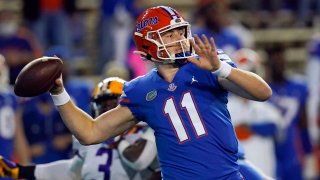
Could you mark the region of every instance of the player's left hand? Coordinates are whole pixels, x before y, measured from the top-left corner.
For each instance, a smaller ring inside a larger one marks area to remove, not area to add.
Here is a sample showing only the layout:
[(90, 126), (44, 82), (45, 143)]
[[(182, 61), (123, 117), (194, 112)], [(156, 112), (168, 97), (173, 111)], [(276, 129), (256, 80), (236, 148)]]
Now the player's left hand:
[(18, 179), (19, 172), (19, 168), (16, 163), (13, 162), (6, 159), (1, 156), (0, 157), (0, 177), (7, 177), (15, 179)]
[(195, 64), (199, 67), (203, 69), (211, 71), (215, 71), (218, 69), (219, 69), (221, 63), (217, 53), (217, 51), (213, 37), (210, 38), (210, 43), (207, 37), (203, 34), (202, 35), (202, 41), (199, 36), (195, 34), (194, 36), (195, 42), (191, 40), (190, 42), (195, 51), (195, 53), (199, 56), (199, 60), (193, 57), (188, 58), (187, 60), (190, 62)]

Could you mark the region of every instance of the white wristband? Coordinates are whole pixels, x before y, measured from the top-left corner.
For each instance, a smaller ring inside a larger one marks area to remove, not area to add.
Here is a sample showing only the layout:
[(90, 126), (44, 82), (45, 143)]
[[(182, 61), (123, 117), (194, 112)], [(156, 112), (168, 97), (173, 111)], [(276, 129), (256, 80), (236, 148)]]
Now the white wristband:
[(67, 93), (65, 89), (63, 89), (63, 92), (57, 95), (50, 94), (54, 103), (54, 105), (59, 106), (66, 104), (70, 99), (70, 97), (68, 93)]
[(213, 72), (211, 72), (219, 77), (225, 78), (228, 77), (231, 72), (232, 68), (231, 65), (230, 65), (224, 61), (221, 61), (220, 68)]

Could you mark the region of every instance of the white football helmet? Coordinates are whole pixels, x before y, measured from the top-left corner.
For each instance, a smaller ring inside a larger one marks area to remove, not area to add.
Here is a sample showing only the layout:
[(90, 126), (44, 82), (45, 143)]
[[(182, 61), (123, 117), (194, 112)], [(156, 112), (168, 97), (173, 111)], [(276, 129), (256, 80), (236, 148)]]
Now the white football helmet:
[(262, 62), (260, 57), (254, 50), (246, 48), (242, 48), (232, 54), (232, 58), (235, 63), (239, 69), (241, 69), (255, 73), (263, 77), (264, 75), (263, 67), (262, 66)]
[(7, 64), (6, 64), (4, 56), (1, 53), (0, 56), (0, 87), (4, 87), (9, 85), (9, 70)]

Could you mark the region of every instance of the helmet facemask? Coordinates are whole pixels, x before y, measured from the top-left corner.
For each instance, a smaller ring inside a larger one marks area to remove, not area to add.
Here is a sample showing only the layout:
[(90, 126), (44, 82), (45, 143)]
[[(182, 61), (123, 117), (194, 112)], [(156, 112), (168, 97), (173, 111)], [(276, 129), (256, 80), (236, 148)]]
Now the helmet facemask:
[(119, 97), (121, 96), (124, 84), (125, 81), (119, 78), (115, 77), (111, 77), (105, 79), (101, 82), (97, 84), (92, 94), (91, 99), (90, 105), (91, 107), (91, 113), (94, 118), (109, 110), (114, 108), (118, 105)]
[[(187, 57), (188, 58), (194, 56), (194, 51), (191, 45), (190, 44), (190, 40), (194, 40), (191, 34), (190, 25), (190, 24), (186, 22), (182, 22), (175, 25), (170, 25), (155, 31), (149, 31), (147, 34), (146, 40), (150, 41), (156, 45), (157, 47), (157, 58), (161, 60), (159, 60), (152, 58), (152, 61), (159, 62), (167, 64), (170, 63), (174, 63), (180, 61), (185, 61)], [(162, 37), (167, 33), (173, 30), (178, 28), (178, 31), (183, 31), (184, 37), (185, 38), (174, 41), (165, 43)], [(171, 48), (175, 48), (176, 53), (169, 50)]]
[(118, 104), (119, 98), (120, 96), (103, 95), (99, 97), (98, 98), (91, 101), (91, 109), (92, 115), (94, 118), (97, 117), (103, 113), (111, 109), (115, 108)]

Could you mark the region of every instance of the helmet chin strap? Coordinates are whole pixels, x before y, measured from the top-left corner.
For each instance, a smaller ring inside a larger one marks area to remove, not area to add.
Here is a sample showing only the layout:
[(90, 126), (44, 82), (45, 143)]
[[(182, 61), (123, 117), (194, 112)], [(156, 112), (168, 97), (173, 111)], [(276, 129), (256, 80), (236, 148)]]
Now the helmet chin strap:
[(175, 57), (182, 57), (191, 56), (191, 53), (188, 51), (187, 51), (184, 53), (182, 52), (175, 54)]
[[(191, 56), (191, 53), (188, 51), (184, 52), (186, 53), (181, 52), (176, 54), (175, 53), (175, 57), (182, 57)], [(187, 59), (185, 58), (181, 59), (177, 59), (176, 58), (175, 63), (179, 65), (183, 65), (187, 63)]]

